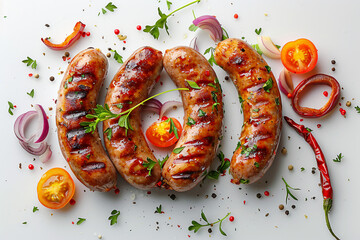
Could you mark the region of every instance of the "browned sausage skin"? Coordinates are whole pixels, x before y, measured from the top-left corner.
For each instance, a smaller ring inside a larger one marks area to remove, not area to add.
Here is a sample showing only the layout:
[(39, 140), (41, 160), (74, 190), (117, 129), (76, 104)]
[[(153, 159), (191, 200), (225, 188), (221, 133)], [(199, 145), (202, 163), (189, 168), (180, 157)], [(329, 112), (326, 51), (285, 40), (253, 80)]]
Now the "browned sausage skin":
[(87, 49), (82, 51), (73, 58), (66, 71), (59, 90), (57, 102), (56, 117), (56, 122), (59, 142), (62, 153), (69, 164), (76, 177), (86, 186), (91, 190), (106, 191), (116, 187), (116, 170), (106, 154), (97, 131), (93, 133), (85, 133), (85, 128), (80, 126), (80, 123), (89, 121), (86, 117), (96, 105), (97, 96), (106, 76), (108, 64), (106, 57), (97, 49)]
[[(148, 162), (148, 159), (157, 162), (146, 141), (143, 133), (141, 129), (140, 114), (140, 108), (136, 108), (130, 115), (129, 120), (133, 130), (123, 128), (118, 125), (119, 118), (104, 121), (104, 132), (110, 127), (112, 134), (111, 140), (107, 139), (107, 134), (104, 133), (105, 145), (109, 154), (110, 158), (123, 178), (133, 186), (140, 189), (151, 189), (160, 180), (161, 174), (160, 165), (156, 163), (151, 172), (150, 176), (147, 168), (142, 164)], [(125, 111), (146, 99), (162, 70), (162, 53), (150, 47), (144, 47), (137, 50), (122, 66), (114, 77), (108, 89), (105, 104), (107, 104), (112, 112), (117, 114), (121, 112)]]
[[(171, 78), (179, 88), (187, 87), (190, 91), (181, 91), (184, 108), (184, 118), (183, 131), (178, 142), (174, 149), (179, 149), (184, 148), (178, 153), (172, 152), (169, 158), (163, 168), (162, 174), (164, 181), (173, 189), (180, 192), (189, 190), (197, 185), (203, 178), (206, 174), (216, 153), (218, 147), (222, 129), (223, 110), (222, 95), (221, 88), (217, 80), (216, 75), (209, 63), (201, 54), (189, 47), (177, 47), (166, 51), (164, 58), (164, 67)], [(201, 89), (191, 88), (186, 80), (194, 81)], [(189, 124), (189, 118), (194, 120), (196, 124)]]
[[(244, 115), (244, 122), (240, 138), (241, 146), (235, 151), (231, 161), (230, 171), (233, 177), (232, 183), (254, 183), (262, 177), (271, 165), (275, 157), (280, 137), (282, 122), (282, 111), (280, 94), (274, 77), (271, 71), (266, 68), (267, 64), (264, 59), (245, 42), (238, 39), (227, 39), (218, 44), (215, 51), (215, 59), (218, 65), (227, 71), (238, 91)], [(269, 89), (263, 86), (270, 78), (273, 86)]]

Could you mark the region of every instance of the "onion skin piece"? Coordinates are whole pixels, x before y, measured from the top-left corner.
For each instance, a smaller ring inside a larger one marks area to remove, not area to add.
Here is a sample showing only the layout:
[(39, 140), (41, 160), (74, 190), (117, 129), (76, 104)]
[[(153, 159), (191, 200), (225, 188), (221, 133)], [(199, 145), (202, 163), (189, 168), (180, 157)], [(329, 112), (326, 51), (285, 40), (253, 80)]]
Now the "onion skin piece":
[(222, 41), (223, 35), (223, 31), (219, 22), (216, 18), (215, 16), (207, 15), (203, 15), (193, 20), (193, 24), (201, 29), (206, 30), (209, 32), (211, 38), (216, 42)]
[(258, 39), (258, 45), (260, 49), (263, 53), (266, 56), (273, 59), (280, 59), (281, 57), (281, 53), (279, 49), (274, 45), (270, 37), (266, 36), (259, 36)]
[(177, 101), (169, 101), (165, 102), (161, 108), (159, 116), (160, 120), (166, 112), (172, 108), (180, 106), (184, 105), (182, 104), (184, 103)]
[(279, 88), (288, 98), (291, 98), (292, 94), (294, 90), (294, 87), (291, 75), (289, 71), (285, 68), (281, 71), (281, 72), (279, 76), (278, 82)]
[[(336, 79), (328, 75), (322, 74), (316, 74), (304, 80), (298, 84), (294, 91), (292, 99), (292, 106), (295, 112), (302, 117), (313, 118), (321, 117), (325, 115), (331, 111), (337, 104), (339, 100), (340, 96), (340, 85)], [(324, 106), (319, 109), (310, 108), (306, 107), (302, 107), (299, 105), (300, 95), (303, 90), (312, 85), (327, 85), (331, 87), (332, 91), (329, 97), (328, 101)]]

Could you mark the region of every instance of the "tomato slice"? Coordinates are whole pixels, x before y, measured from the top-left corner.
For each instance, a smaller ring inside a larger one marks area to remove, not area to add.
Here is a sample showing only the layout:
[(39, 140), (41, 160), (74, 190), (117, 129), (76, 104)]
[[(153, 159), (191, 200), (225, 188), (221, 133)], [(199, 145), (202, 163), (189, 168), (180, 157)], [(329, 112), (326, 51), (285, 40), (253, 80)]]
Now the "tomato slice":
[(287, 69), (291, 72), (296, 73), (305, 73), (310, 71), (314, 68), (316, 64), (318, 59), (318, 55), (317, 50), (314, 44), (310, 41), (306, 39), (298, 39), (298, 40), (286, 43), (283, 47), (281, 51), (281, 60), (286, 69)]
[[(169, 118), (163, 117), (163, 119), (155, 122), (146, 130), (146, 136), (149, 141), (154, 145), (158, 147), (168, 147), (176, 143), (178, 140), (174, 132), (177, 131), (177, 134), (179, 138), (180, 136), (182, 131), (182, 127), (180, 123), (177, 119), (173, 118)], [(171, 125), (171, 120), (175, 124)], [(173, 131), (170, 131), (170, 127), (171, 129)]]
[(52, 168), (45, 173), (38, 182), (37, 189), (38, 198), (41, 204), (48, 208), (55, 209), (59, 209), (65, 206), (72, 198), (75, 192), (75, 185), (73, 180), (67, 171), (61, 168)]

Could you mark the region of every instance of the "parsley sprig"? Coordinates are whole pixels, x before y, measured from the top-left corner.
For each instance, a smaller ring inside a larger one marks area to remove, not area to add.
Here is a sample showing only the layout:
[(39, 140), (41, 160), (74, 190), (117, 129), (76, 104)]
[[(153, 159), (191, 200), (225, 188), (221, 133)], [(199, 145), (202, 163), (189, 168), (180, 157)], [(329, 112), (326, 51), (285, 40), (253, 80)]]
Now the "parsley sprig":
[(288, 185), (288, 184), (282, 176), (282, 179), (285, 184), (287, 193), (286, 196), (286, 205), (287, 203), (288, 197), (289, 195), (295, 200), (299, 200), (291, 193), (290, 189), (295, 190), (302, 190), (299, 188), (294, 188)]
[(118, 122), (118, 126), (126, 128), (126, 134), (128, 130), (129, 129), (133, 130), (129, 120), (129, 116), (133, 110), (142, 105), (149, 100), (163, 94), (174, 91), (181, 90), (190, 90), (187, 88), (175, 88), (177, 89), (173, 89), (162, 92), (152, 96), (144, 100), (133, 107), (129, 109), (118, 114), (112, 113), (109, 107), (106, 103), (105, 106), (99, 105), (98, 104), (94, 110), (95, 114), (88, 114), (87, 113), (86, 118), (90, 119), (94, 119), (93, 121), (89, 122), (83, 122), (79, 124), (84, 127), (85, 127), (85, 131), (86, 133), (90, 133), (90, 132), (94, 133), (97, 127), (98, 123), (109, 119), (116, 118), (120, 117)]
[(154, 167), (155, 166), (157, 162), (152, 160), (153, 159), (147, 158), (147, 162), (143, 162), (142, 165), (149, 171), (148, 174), (150, 176), (151, 176), (151, 172)]
[(123, 63), (123, 60), (121, 55), (115, 50), (111, 50), (111, 52), (114, 52), (114, 59), (119, 63)]
[(359, 112), (360, 114), (360, 107), (358, 106), (355, 107), (355, 108), (358, 114)]
[(86, 219), (84, 218), (78, 218), (78, 220), (76, 224), (79, 225), (86, 221)]
[(221, 234), (225, 236), (227, 236), (225, 232), (221, 229), (222, 223), (231, 213), (227, 213), (227, 215), (221, 219), (217, 219), (219, 220), (212, 223), (209, 223), (209, 222), (206, 217), (203, 211), (201, 211), (201, 218), (208, 224), (205, 224), (203, 225), (194, 220), (192, 221), (192, 225), (188, 227), (189, 232), (190, 231), (194, 231), (195, 234), (200, 228), (204, 227), (211, 226), (211, 227), (218, 223), (219, 223), (219, 229)]
[(155, 213), (163, 214), (161, 213), (163, 213), (162, 209), (162, 205), (160, 203), (159, 207), (156, 207), (156, 209)]
[(8, 107), (9, 105), (8, 111), (10, 115), (14, 115), (13, 114), (12, 110), (14, 110), (14, 106), (12, 102), (8, 101)]
[(31, 66), (32, 69), (36, 69), (37, 65), (37, 64), (36, 60), (34, 60), (29, 57), (27, 57), (27, 59), (22, 61), (22, 62), (27, 64), (27, 66)]
[(176, 139), (179, 139), (178, 132), (178, 130), (174, 123), (172, 118), (169, 118), (163, 122), (169, 123), (170, 121), (170, 126), (169, 131), (170, 135), (173, 131)]
[(120, 215), (120, 211), (116, 210), (114, 210), (111, 212), (111, 216), (109, 216), (108, 220), (110, 220), (110, 225), (113, 225), (117, 223), (118, 216)]
[(161, 169), (167, 160), (168, 160), (169, 156), (168, 154), (167, 156), (165, 156), (162, 160), (158, 160), (158, 164), (159, 162)]
[(215, 48), (213, 47), (209, 47), (209, 48), (205, 50), (204, 55), (207, 55), (205, 54), (210, 53), (210, 58), (208, 60), (209, 63), (212, 67), (214, 63), (216, 66), (217, 64), (215, 60), (214, 55)]
[(202, 0), (196, 0), (194, 1), (189, 3), (173, 11), (167, 15), (162, 12), (158, 6), (158, 13), (160, 17), (160, 19), (158, 19), (154, 25), (146, 25), (143, 31), (146, 32), (150, 33), (154, 38), (154, 39), (158, 39), (160, 34), (159, 28), (163, 29), (164, 27), (166, 31), (169, 36), (167, 21), (168, 17), (169, 17), (178, 11), (182, 9), (195, 3), (197, 3), (201, 1)]
[(220, 151), (218, 155), (217, 155), (220, 161), (220, 164), (215, 172), (214, 170), (210, 171), (207, 175), (207, 178), (212, 179), (218, 179), (221, 173), (222, 175), (230, 166), (230, 161), (225, 161), (225, 159), (224, 155), (222, 151)]
[[(111, 2), (109, 2), (105, 7), (108, 11), (113, 12), (114, 12), (115, 8), (116, 9), (118, 8)], [(102, 14), (106, 14), (107, 12), (103, 7), (102, 10)], [(99, 14), (97, 15), (100, 15), (100, 11)]]
[(335, 162), (341, 162), (341, 160), (342, 160), (344, 156), (342, 154), (343, 153), (338, 154), (336, 158), (332, 160)]

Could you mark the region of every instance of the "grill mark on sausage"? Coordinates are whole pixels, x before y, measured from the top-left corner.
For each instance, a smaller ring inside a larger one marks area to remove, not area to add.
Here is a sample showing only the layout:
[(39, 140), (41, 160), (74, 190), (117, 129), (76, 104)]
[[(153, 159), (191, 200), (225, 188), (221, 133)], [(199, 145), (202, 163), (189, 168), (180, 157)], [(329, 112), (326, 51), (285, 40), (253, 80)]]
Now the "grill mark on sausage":
[(211, 93), (210, 93), (207, 91), (198, 91), (196, 97), (195, 104), (199, 104), (208, 103), (212, 101), (212, 98)]
[(82, 90), (90, 90), (91, 88), (91, 87), (80, 84), (79, 86), (78, 84), (78, 88)]
[(88, 135), (88, 133), (85, 133), (85, 129), (83, 128), (78, 128), (76, 129), (68, 130), (66, 134), (68, 143), (70, 145), (71, 151), (78, 150), (80, 150), (88, 146), (86, 135)]
[(141, 164), (143, 164), (143, 160), (139, 158), (135, 158), (128, 161), (129, 166), (130, 164), (129, 169), (129, 173), (136, 176), (148, 176), (148, 170)]
[(185, 142), (183, 146), (208, 146), (212, 144), (213, 144), (214, 140), (214, 137), (212, 136), (208, 136), (201, 139), (198, 139)]
[(102, 162), (89, 162), (91, 163), (87, 163), (82, 166), (82, 170), (87, 171), (91, 171), (105, 169), (105, 164)]
[(197, 179), (197, 178), (201, 172), (199, 171), (185, 171), (183, 172), (182, 172), (172, 175), (172, 178), (175, 179), (192, 179), (193, 181)]
[(78, 111), (68, 112), (62, 116), (67, 120), (72, 121), (76, 121), (83, 117), (87, 115), (87, 111), (83, 110), (84, 111)]
[(66, 99), (70, 101), (79, 100), (77, 99), (82, 99), (86, 98), (86, 97), (88, 93), (87, 91), (69, 91), (65, 96)]
[(202, 153), (195, 153), (197, 154), (193, 154), (185, 155), (185, 156), (181, 154), (175, 159), (174, 158), (173, 164), (179, 164), (192, 162), (197, 160), (195, 159), (198, 159), (204, 156), (206, 154)]

